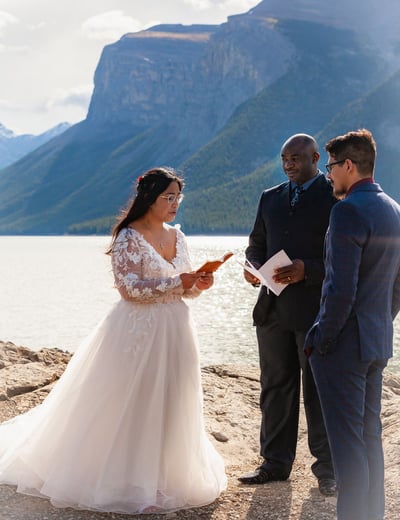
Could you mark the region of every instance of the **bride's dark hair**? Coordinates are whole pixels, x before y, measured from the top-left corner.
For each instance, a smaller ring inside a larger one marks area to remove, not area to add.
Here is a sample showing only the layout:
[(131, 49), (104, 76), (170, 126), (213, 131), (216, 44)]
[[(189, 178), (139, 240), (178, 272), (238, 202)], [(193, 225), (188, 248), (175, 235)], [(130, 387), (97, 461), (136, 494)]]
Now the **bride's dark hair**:
[(156, 200), (160, 194), (164, 192), (172, 182), (177, 182), (181, 192), (184, 185), (183, 179), (178, 176), (173, 168), (167, 167), (157, 167), (147, 171), (137, 179), (136, 190), (136, 196), (128, 204), (127, 208), (122, 211), (112, 231), (112, 237), (110, 246), (106, 253), (111, 254), (116, 239), (120, 231), (131, 223), (145, 215), (150, 207)]

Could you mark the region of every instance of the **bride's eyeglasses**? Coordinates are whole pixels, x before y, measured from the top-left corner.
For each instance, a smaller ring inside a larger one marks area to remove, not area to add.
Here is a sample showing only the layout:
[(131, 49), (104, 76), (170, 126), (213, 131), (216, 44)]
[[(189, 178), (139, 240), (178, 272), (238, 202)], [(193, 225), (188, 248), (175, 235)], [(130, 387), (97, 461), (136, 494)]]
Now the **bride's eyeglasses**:
[(181, 203), (184, 197), (185, 196), (181, 193), (180, 193), (176, 195), (174, 194), (164, 195), (160, 195), (160, 198), (163, 198), (167, 200), (169, 204), (174, 204), (176, 201), (179, 205)]

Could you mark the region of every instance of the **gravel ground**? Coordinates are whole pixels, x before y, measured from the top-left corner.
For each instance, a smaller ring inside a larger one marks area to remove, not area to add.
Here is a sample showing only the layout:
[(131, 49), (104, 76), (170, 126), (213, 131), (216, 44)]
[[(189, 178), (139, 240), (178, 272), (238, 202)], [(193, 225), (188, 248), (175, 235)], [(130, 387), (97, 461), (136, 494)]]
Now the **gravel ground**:
[[(295, 465), (288, 481), (272, 483), (259, 486), (246, 486), (239, 483), (237, 477), (255, 468), (259, 464), (258, 451), (259, 414), (258, 403), (259, 388), (257, 367), (218, 366), (203, 369), (204, 405), (205, 424), (212, 440), (224, 458), (228, 477), (228, 488), (216, 502), (205, 507), (164, 514), (135, 515), (133, 518), (151, 520), (202, 520), (336, 520), (335, 498), (325, 498), (319, 493), (316, 481), (310, 469), (313, 460), (308, 451), (304, 414), (300, 420), (298, 447)], [(386, 491), (387, 497), (386, 520), (400, 520), (400, 379), (387, 374), (383, 398), (384, 445), (386, 456)], [(100, 520), (110, 519), (121, 520), (133, 517), (131, 515), (54, 508), (47, 500), (18, 494), (13, 487), (2, 485), (0, 489), (0, 520)], [(46, 385), (0, 401), (0, 422), (37, 405), (47, 394), (52, 385)], [(60, 366), (53, 359), (49, 365), (59, 370)], [(20, 382), (13, 380), (13, 384), (17, 386)], [(65, 359), (61, 359), (60, 363), (65, 363)]]

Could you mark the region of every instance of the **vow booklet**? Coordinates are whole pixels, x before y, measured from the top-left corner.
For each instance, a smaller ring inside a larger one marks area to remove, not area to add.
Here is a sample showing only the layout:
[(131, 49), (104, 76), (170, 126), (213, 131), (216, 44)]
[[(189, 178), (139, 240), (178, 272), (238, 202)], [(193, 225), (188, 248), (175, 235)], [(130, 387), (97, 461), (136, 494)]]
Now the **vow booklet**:
[(226, 252), (221, 259), (214, 260), (205, 262), (200, 268), (198, 268), (196, 272), (200, 272), (211, 273), (215, 272), (218, 268), (230, 258), (233, 256), (233, 252)]
[(239, 264), (246, 270), (259, 279), (261, 283), (274, 293), (278, 297), (288, 284), (276, 283), (272, 277), (274, 276), (276, 268), (287, 266), (292, 264), (292, 262), (284, 250), (282, 249), (274, 255), (257, 270), (247, 259), (243, 262), (238, 260)]

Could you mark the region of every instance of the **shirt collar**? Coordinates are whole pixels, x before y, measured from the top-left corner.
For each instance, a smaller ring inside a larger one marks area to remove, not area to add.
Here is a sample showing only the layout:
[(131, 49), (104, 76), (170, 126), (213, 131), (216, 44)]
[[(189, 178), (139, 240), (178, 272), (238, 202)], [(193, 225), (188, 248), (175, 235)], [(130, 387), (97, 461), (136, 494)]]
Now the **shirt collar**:
[[(317, 174), (318, 175), (316, 175), (307, 181), (303, 184), (300, 186), (304, 189), (302, 190), (307, 190), (312, 184), (319, 176), (324, 175), (319, 169)], [(291, 181), (290, 180), (291, 190), (294, 190), (297, 186), (297, 184), (295, 182)]]
[(352, 191), (357, 187), (361, 185), (367, 184), (374, 183), (374, 181), (373, 177), (367, 177), (369, 178), (364, 178), (354, 183), (349, 189), (346, 194), (346, 197), (349, 196)]

